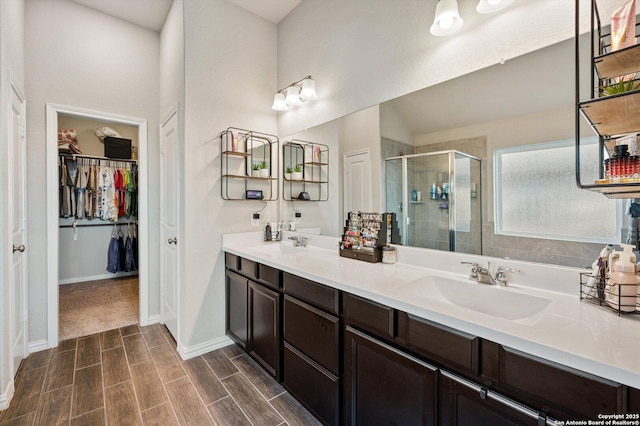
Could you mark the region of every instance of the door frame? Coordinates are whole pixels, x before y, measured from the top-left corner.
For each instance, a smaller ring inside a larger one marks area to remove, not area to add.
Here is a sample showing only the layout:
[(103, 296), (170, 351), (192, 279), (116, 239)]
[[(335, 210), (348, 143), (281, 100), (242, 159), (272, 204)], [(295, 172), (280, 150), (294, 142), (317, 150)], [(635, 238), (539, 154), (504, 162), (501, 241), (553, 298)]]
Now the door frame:
[(57, 164), (58, 150), (57, 146), (58, 114), (62, 114), (132, 126), (136, 126), (138, 130), (139, 212), (138, 237), (139, 262), (138, 266), (139, 274), (139, 323), (143, 326), (149, 324), (149, 261), (148, 257), (149, 249), (148, 168), (147, 120), (138, 118), (51, 103), (46, 103), (46, 158), (47, 180), (47, 347), (52, 348), (58, 346), (59, 330), (59, 305), (58, 301), (59, 293), (59, 222), (58, 215), (59, 207), (58, 168)]
[[(178, 197), (179, 201), (176, 212), (176, 236), (178, 243), (176, 246), (176, 301), (176, 336), (173, 336), (176, 342), (180, 342), (180, 326), (182, 267), (182, 256), (181, 243), (183, 242), (182, 225), (182, 221), (183, 213), (181, 207), (183, 204), (181, 187), (183, 189), (181, 168), (183, 155), (181, 142), (182, 138), (182, 120), (180, 110), (180, 103), (171, 108), (159, 124), (159, 139), (160, 161), (159, 168), (161, 174), (164, 174), (165, 157), (164, 127), (175, 115), (176, 119), (177, 155), (176, 161), (178, 165)], [(165, 204), (165, 194), (164, 179), (160, 180), (160, 238), (161, 244), (166, 244), (165, 226), (165, 212), (163, 208)], [(165, 304), (167, 295), (166, 274), (160, 273), (160, 322), (164, 324), (166, 319)], [(165, 251), (161, 248), (161, 263), (165, 265)]]

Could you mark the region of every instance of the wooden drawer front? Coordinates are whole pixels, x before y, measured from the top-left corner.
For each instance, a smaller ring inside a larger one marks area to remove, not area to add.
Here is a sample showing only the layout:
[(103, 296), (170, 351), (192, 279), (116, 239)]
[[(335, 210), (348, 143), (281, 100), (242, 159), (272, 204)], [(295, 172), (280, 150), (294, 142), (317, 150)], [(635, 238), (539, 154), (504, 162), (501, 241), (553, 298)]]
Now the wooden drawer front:
[(581, 418), (588, 418), (597, 419), (598, 414), (607, 413), (622, 413), (622, 385), (614, 382), (544, 360), (506, 347), (501, 347), (501, 384), (506, 388), (532, 397), (536, 400), (541, 402), (541, 407), (532, 407), (536, 410), (545, 406), (556, 407), (560, 410)]
[(281, 285), (281, 271), (266, 265), (258, 264), (258, 273), (257, 277), (259, 282), (265, 285), (274, 289), (280, 289)]
[(307, 304), (285, 295), (284, 306), (284, 340), (292, 345), (316, 362), (334, 374), (339, 374), (340, 328), (339, 319)]
[(240, 267), (239, 272), (244, 275), (252, 279), (257, 279), (257, 264), (256, 262), (240, 257)]
[(633, 388), (628, 388), (628, 406), (627, 413), (633, 413), (635, 414), (640, 413), (640, 390)]
[(394, 310), (388, 307), (366, 299), (343, 292), (343, 299), (342, 303), (343, 309), (343, 313), (346, 325), (353, 325), (359, 328), (367, 331), (377, 336), (388, 339), (395, 337), (394, 328)]
[(479, 375), (480, 341), (478, 337), (402, 312), (398, 312), (398, 338), (406, 344), (407, 348), (443, 364), (454, 370), (458, 370), (475, 375)]
[(339, 312), (339, 295), (338, 290), (316, 283), (307, 279), (286, 273), (284, 273), (284, 291), (315, 306), (337, 315)]
[(233, 254), (229, 253), (225, 253), (225, 264), (226, 268), (236, 271), (239, 271), (239, 257)]
[(307, 408), (327, 425), (339, 425), (340, 409), (340, 384), (338, 378), (314, 362), (290, 345), (285, 342), (283, 355), (284, 359), (283, 376), (283, 383), (286, 389)]

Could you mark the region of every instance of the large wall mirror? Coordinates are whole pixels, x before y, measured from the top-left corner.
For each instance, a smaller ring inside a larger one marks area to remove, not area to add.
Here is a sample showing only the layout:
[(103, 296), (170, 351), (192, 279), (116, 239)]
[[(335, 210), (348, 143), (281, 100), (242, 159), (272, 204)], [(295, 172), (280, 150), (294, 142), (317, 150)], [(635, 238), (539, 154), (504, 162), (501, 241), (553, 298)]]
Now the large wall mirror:
[[(568, 40), (528, 54), (392, 100), (306, 131), (303, 138), (318, 136), (316, 142), (327, 144), (338, 153), (339, 166), (331, 178), (340, 182), (338, 192), (344, 197), (346, 181), (344, 166), (345, 157), (354, 152), (367, 152), (371, 163), (371, 204), (373, 210), (395, 211), (399, 216), (413, 210), (413, 216), (404, 230), (403, 244), (447, 250), (452, 249), (451, 212), (443, 207), (442, 200), (430, 203), (434, 183), (440, 192), (452, 175), (425, 174), (429, 161), (414, 162), (409, 171), (408, 198), (402, 199), (391, 181), (400, 176), (388, 167), (400, 169), (400, 158), (420, 158), (430, 153), (457, 152), (480, 160), (481, 178), (472, 177), (464, 185), (467, 204), (477, 203), (479, 214), (466, 216), (455, 250), (498, 257), (585, 268), (598, 256), (603, 244), (625, 240), (624, 202), (610, 200), (602, 195), (575, 188), (573, 145), (566, 146), (575, 136), (575, 91), (574, 40)], [(575, 235), (556, 235), (547, 231), (544, 221), (553, 221), (553, 215), (547, 217), (546, 210), (552, 210), (573, 222), (583, 224), (583, 232)], [(507, 186), (512, 192), (494, 193), (494, 187), (505, 188), (494, 181), (494, 156), (506, 149), (526, 154), (500, 156), (502, 166), (501, 177), (511, 182), (522, 179), (530, 185), (521, 187)], [(343, 198), (316, 208), (340, 211), (327, 217), (336, 217), (337, 225), (326, 227), (324, 234), (339, 236), (346, 203)], [(583, 161), (583, 176), (597, 177), (599, 164)], [(504, 218), (516, 212), (520, 221), (539, 221), (532, 227), (514, 225)], [(614, 237), (594, 231), (594, 224), (614, 226)], [(539, 208), (533, 198), (534, 193), (541, 193), (546, 199), (545, 207)], [(508, 167), (516, 158), (533, 169), (525, 172), (523, 167)], [(581, 81), (589, 81), (588, 67), (584, 66)], [(439, 226), (435, 230), (424, 227), (427, 220)], [(586, 127), (581, 133), (587, 138), (594, 134)], [(416, 200), (414, 191), (421, 193), (420, 201)], [(537, 234), (529, 229), (542, 229)], [(580, 57), (589, 58), (587, 52)]]

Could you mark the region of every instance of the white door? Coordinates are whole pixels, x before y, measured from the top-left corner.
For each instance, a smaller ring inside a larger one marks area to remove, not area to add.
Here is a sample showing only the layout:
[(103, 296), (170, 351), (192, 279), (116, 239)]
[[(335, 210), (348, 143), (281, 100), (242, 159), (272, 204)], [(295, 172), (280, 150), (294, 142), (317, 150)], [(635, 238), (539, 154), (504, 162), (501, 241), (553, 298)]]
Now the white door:
[(11, 333), (13, 345), (13, 374), (17, 372), (20, 362), (27, 356), (26, 343), (26, 292), (27, 270), (27, 256), (25, 252), (26, 236), (26, 108), (26, 102), (15, 85), (11, 82), (11, 105), (9, 121), (9, 158), (8, 171), (10, 182), (9, 204), (8, 209), (12, 228), (13, 250), (13, 258), (9, 288), (10, 296), (13, 301), (11, 308)]
[(359, 211), (372, 212), (372, 191), (371, 164), (369, 150), (344, 154), (344, 206), (343, 219), (346, 219), (348, 211)]
[(161, 156), (161, 233), (162, 255), (161, 285), (162, 321), (177, 341), (178, 337), (177, 331), (178, 327), (177, 323), (179, 303), (179, 291), (178, 243), (179, 203), (180, 154), (179, 147), (178, 109), (176, 109), (161, 123), (161, 144), (160, 148)]

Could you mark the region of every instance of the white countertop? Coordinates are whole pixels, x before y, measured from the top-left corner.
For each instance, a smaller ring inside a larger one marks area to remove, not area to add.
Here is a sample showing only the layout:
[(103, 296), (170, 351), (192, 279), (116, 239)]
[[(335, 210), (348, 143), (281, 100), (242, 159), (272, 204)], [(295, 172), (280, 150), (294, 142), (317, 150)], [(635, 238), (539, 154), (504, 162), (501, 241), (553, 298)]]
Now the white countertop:
[[(339, 239), (312, 235), (308, 247), (293, 249), (292, 242), (285, 240), (279, 243), (263, 242), (261, 232), (223, 235), (223, 250), (246, 258), (397, 309), (492, 341), (527, 353), (640, 389), (640, 315), (618, 317), (615, 313), (579, 300), (579, 278), (577, 269), (558, 267), (431, 250), (397, 247), (398, 264), (371, 263), (340, 257), (337, 245)], [(442, 301), (441, 297), (416, 290), (415, 281), (427, 276), (433, 276), (474, 283), (468, 280), (469, 265), (459, 265), (463, 261), (476, 261), (485, 266), (487, 260), (521, 271), (509, 275), (511, 282), (507, 288), (487, 288), (488, 291), (510, 292), (536, 296), (552, 300), (543, 312), (525, 321), (510, 320), (464, 308)], [(283, 245), (284, 249), (278, 250), (274, 245)], [(296, 233), (285, 233), (285, 237)]]

